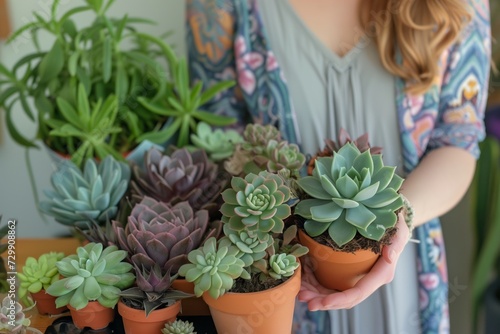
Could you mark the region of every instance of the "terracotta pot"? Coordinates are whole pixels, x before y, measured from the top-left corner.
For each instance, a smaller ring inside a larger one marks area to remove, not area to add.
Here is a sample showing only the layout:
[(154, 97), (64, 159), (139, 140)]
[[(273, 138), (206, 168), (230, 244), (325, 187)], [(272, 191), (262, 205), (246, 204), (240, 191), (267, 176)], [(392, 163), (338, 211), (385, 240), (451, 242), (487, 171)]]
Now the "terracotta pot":
[(166, 322), (175, 321), (175, 320), (180, 310), (181, 304), (179, 300), (173, 305), (166, 308), (154, 310), (146, 317), (145, 311), (128, 307), (121, 300), (118, 304), (118, 311), (122, 318), (125, 331), (126, 334), (161, 334), (161, 330)]
[(36, 307), (39, 314), (44, 315), (57, 315), (62, 313), (68, 311), (68, 308), (64, 306), (57, 309), (55, 301), (57, 297), (55, 297), (46, 293), (44, 289), (37, 293), (31, 293), (32, 298), (36, 303)]
[(227, 293), (217, 299), (212, 298), (208, 293), (203, 294), (203, 298), (209, 306), (218, 334), (230, 334), (239, 333), (258, 334), (281, 333), (290, 333), (292, 328), (293, 313), (296, 297), (300, 289), (301, 277), (300, 266), (293, 276), (284, 283), (271, 289), (259, 292), (249, 293)]
[(102, 306), (99, 302), (93, 301), (88, 303), (88, 305), (82, 309), (78, 310), (69, 305), (68, 305), (74, 325), (78, 328), (82, 329), (86, 327), (89, 327), (95, 330), (102, 329), (106, 327), (113, 321), (115, 313), (113, 309)]
[[(184, 316), (206, 316), (210, 315), (210, 310), (208, 306), (204, 300), (200, 297), (190, 297), (192, 298), (181, 299), (181, 308), (180, 313)], [(194, 294), (194, 285), (192, 282), (188, 282), (184, 279), (175, 279), (172, 284), (173, 289), (179, 290), (190, 294)]]
[(307, 235), (304, 231), (299, 229), (298, 235), (299, 241), (302, 245), (310, 249), (308, 255), (312, 260), (314, 267), (314, 273), (316, 278), (324, 287), (335, 290), (343, 291), (353, 287), (373, 266), (380, 256), (368, 250), (362, 250), (352, 253), (337, 251), (327, 246), (320, 244)]

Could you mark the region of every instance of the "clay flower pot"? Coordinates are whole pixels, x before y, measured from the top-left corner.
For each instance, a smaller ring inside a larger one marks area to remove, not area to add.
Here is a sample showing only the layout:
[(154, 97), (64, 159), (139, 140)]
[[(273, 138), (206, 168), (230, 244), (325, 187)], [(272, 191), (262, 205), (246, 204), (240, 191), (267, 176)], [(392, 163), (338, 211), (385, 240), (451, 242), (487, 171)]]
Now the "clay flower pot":
[(145, 311), (128, 307), (121, 301), (118, 302), (118, 311), (122, 318), (125, 331), (126, 334), (161, 334), (161, 330), (164, 326), (165, 323), (175, 320), (180, 310), (181, 302), (177, 301), (174, 305), (161, 309), (157, 309), (153, 311), (146, 317)]
[(57, 315), (67, 311), (67, 307), (63, 307), (57, 308), (55, 301), (57, 297), (47, 294), (43, 289), (37, 293), (31, 293), (32, 298), (36, 303), (36, 307), (39, 314), (44, 315)]
[(292, 328), (293, 313), (296, 297), (300, 289), (301, 277), (300, 266), (291, 278), (282, 284), (271, 289), (263, 291), (251, 293), (227, 293), (217, 299), (212, 298), (208, 293), (203, 293), (203, 298), (209, 306), (212, 317), (219, 334), (247, 333), (258, 334), (281, 333), (290, 333)]
[(99, 302), (93, 301), (88, 303), (88, 305), (82, 309), (77, 310), (70, 305), (68, 305), (74, 325), (78, 328), (82, 329), (86, 327), (89, 327), (95, 330), (102, 329), (106, 327), (113, 321), (115, 313), (113, 309), (102, 306)]
[[(189, 297), (191, 298), (181, 299), (181, 309), (180, 313), (184, 316), (210, 316), (210, 310), (208, 306), (204, 300), (200, 297)], [(188, 282), (184, 279), (177, 279), (172, 282), (172, 287), (173, 289), (185, 292), (185, 293), (194, 294), (194, 283)]]
[(313, 262), (315, 276), (319, 283), (327, 288), (335, 290), (343, 291), (353, 287), (373, 266), (380, 256), (368, 250), (362, 250), (352, 253), (337, 251), (327, 246), (320, 244), (306, 234), (303, 230), (299, 229), (298, 234), (299, 242), (310, 250), (308, 255)]

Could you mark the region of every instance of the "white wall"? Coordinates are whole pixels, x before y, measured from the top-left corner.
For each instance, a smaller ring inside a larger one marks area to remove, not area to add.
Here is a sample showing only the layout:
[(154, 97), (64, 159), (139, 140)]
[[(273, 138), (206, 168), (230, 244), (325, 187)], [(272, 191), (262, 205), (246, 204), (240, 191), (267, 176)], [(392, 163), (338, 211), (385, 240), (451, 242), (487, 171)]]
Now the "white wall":
[[(18, 237), (48, 237), (68, 233), (67, 228), (55, 222), (47, 216), (48, 224), (43, 221), (36, 208), (25, 163), (25, 150), (11, 141), (6, 131), (3, 117), (4, 113), (0, 112), (1, 116), (0, 121), (0, 215), (3, 215), (3, 222), (12, 218), (18, 220)], [(129, 16), (148, 18), (158, 23), (156, 26), (142, 26), (145, 32), (160, 35), (168, 31), (174, 33), (168, 41), (174, 44), (178, 54), (184, 54), (185, 45), (184, 40), (184, 0), (116, 0), (110, 11), (110, 15), (121, 17), (128, 12)], [(9, 5), (13, 31), (33, 19), (33, 11), (47, 18), (52, 0), (10, 0)], [(43, 198), (42, 189), (50, 189), (50, 177), (53, 167), (46, 152), (42, 150), (29, 150), (39, 194)], [(20, 42), (7, 45), (0, 43), (0, 61), (9, 68), (19, 59), (26, 54), (35, 51), (29, 42), (21, 38)], [(34, 128), (30, 120), (20, 117), (16, 120), (25, 135), (34, 137)], [(83, 0), (61, 0), (61, 12), (66, 12), (69, 8), (82, 4)], [(86, 24), (90, 16), (86, 15), (75, 16), (77, 25)], [(52, 40), (47, 36), (41, 40), (42, 45), (50, 45)], [(23, 114), (19, 108), (19, 114)]]

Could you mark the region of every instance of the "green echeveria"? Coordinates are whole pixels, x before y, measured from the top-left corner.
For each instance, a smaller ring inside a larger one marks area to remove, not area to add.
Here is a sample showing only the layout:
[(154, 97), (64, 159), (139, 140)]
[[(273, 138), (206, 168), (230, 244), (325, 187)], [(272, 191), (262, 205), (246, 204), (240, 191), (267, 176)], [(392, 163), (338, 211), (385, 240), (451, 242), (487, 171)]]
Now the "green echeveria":
[(86, 246), (77, 248), (77, 254), (68, 256), (56, 263), (59, 272), (64, 278), (53, 283), (47, 290), (48, 294), (58, 297), (56, 300), (56, 306), (61, 307), (68, 304), (77, 309), (81, 309), (87, 306), (88, 302), (96, 300), (103, 306), (113, 308), (119, 300), (119, 294), (121, 290), (130, 286), (135, 282), (135, 275), (131, 273), (132, 265), (123, 261), (127, 255), (126, 251), (120, 250), (115, 246), (109, 246), (104, 249), (102, 244), (89, 243)]
[(273, 239), (269, 234), (261, 240), (256, 235), (252, 236), (246, 230), (238, 231), (231, 230), (228, 224), (224, 224), (224, 233), (231, 243), (237, 247), (240, 251), (242, 253), (240, 257), (245, 263), (245, 266), (250, 266), (254, 262), (263, 258), (266, 256), (266, 249), (273, 244)]
[(169, 323), (166, 323), (164, 328), (161, 330), (163, 334), (196, 334), (196, 332), (194, 332), (194, 327), (193, 323), (187, 321), (183, 321), (179, 319), (178, 319), (173, 322)]
[(198, 249), (191, 251), (188, 256), (190, 263), (182, 265), (179, 270), (179, 274), (185, 277), (186, 281), (190, 282), (194, 282), (194, 292), (197, 297), (201, 296), (204, 292), (208, 291), (211, 296), (216, 299), (221, 296), (233, 286), (234, 279), (238, 278), (244, 274), (244, 262), (237, 257), (239, 251), (237, 247), (231, 246), (218, 246), (215, 238), (210, 238), (205, 242), (204, 246)]
[(260, 154), (264, 152), (268, 144), (272, 140), (277, 141), (281, 141), (281, 135), (278, 129), (271, 125), (248, 124), (244, 130), (243, 137), (245, 141), (242, 146), (246, 151), (250, 151), (256, 154)]
[(18, 277), (20, 282), (19, 286), (18, 295), (19, 299), (23, 301), (27, 305), (31, 304), (26, 297), (28, 293), (38, 293), (43, 289), (45, 290), (53, 283), (59, 279), (59, 274), (55, 263), (59, 261), (64, 257), (64, 253), (51, 252), (42, 255), (37, 259), (32, 257), (28, 257), (25, 264), (22, 269), (22, 273), (18, 273)]
[(299, 266), (297, 259), (294, 255), (283, 253), (278, 254), (270, 255), (269, 262), (270, 267), (269, 272), (269, 276), (275, 279), (281, 279), (284, 277), (289, 277), (293, 275), (295, 271)]
[(248, 174), (244, 179), (239, 177), (233, 177), (231, 181), (231, 188), (225, 190), (222, 194), (225, 203), (221, 206), (222, 222), (229, 224), (231, 229), (237, 231), (246, 230), (251, 237), (257, 236), (260, 240), (264, 240), (269, 233), (282, 233), (284, 226), (283, 220), (290, 215), (290, 208), (286, 203), (290, 197), (290, 193), (289, 189), (278, 175), (263, 171), (257, 175), (252, 173)]
[(0, 333), (23, 333), (23, 329), (30, 325), (31, 322), (30, 319), (25, 316), (22, 306), (17, 300), (14, 304), (14, 308), (13, 310), (15, 315), (13, 327), (10, 316), (12, 311), (12, 306), (11, 301), (13, 299), (6, 295), (2, 301), (0, 312)]
[(201, 121), (197, 126), (197, 133), (191, 135), (191, 142), (197, 147), (206, 151), (212, 161), (220, 161), (232, 156), (235, 149), (235, 145), (244, 141), (242, 137), (236, 130), (228, 130), (224, 131), (220, 129), (212, 130), (211, 126)]
[(397, 221), (396, 211), (402, 207), (403, 201), (398, 192), (404, 179), (395, 174), (395, 167), (384, 166), (381, 155), (372, 155), (369, 150), (362, 153), (353, 143), (347, 143), (332, 157), (317, 158), (312, 176), (306, 176), (298, 181), (299, 186), (312, 198), (302, 200), (296, 205), (295, 213), (307, 219), (304, 226), (307, 233), (314, 237), (320, 235), (328, 230), (329, 236), (341, 247), (353, 239), (357, 232), (367, 238), (374, 240), (380, 240), (387, 229), (393, 227)]
[(298, 146), (294, 144), (290, 144), (285, 141), (279, 142), (275, 140), (271, 140), (266, 147), (265, 155), (269, 160), (267, 163), (267, 169), (271, 172), (277, 172), (283, 169), (287, 169), (293, 171), (297, 171), (304, 165), (305, 161), (305, 155), (301, 153)]
[(130, 178), (130, 169), (128, 164), (116, 161), (112, 156), (107, 156), (98, 166), (93, 159), (88, 159), (85, 164), (83, 173), (74, 163), (65, 160), (51, 176), (51, 182), (54, 189), (44, 191), (48, 200), (40, 202), (41, 211), (55, 218), (56, 221), (64, 225), (77, 226), (84, 229), (88, 227), (88, 222), (93, 220), (102, 223), (115, 217), (118, 210), (117, 206), (127, 189)]

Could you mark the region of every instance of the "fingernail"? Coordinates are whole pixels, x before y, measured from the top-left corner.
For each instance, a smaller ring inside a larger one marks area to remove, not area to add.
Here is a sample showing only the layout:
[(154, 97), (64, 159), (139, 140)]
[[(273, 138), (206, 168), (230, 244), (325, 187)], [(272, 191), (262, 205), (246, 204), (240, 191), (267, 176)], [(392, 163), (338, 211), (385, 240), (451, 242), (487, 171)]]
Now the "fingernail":
[(392, 264), (396, 258), (396, 252), (395, 250), (391, 250), (389, 253), (389, 262)]

